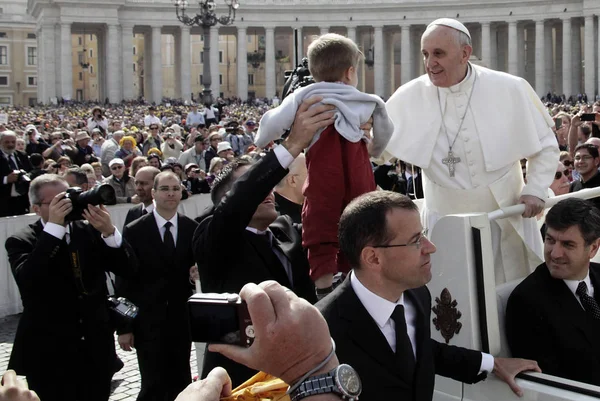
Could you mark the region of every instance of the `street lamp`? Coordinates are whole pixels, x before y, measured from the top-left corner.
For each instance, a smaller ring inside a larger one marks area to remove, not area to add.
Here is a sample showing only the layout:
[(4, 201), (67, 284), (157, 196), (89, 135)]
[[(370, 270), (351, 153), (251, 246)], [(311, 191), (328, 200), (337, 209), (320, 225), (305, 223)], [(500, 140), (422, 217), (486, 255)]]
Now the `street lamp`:
[(203, 68), (203, 83), (204, 88), (202, 98), (203, 104), (212, 104), (213, 100), (211, 90), (210, 40), (210, 28), (214, 26), (218, 23), (222, 25), (232, 25), (235, 19), (236, 10), (240, 7), (237, 0), (225, 0), (228, 10), (228, 15), (217, 17), (215, 12), (216, 8), (216, 4), (214, 0), (197, 0), (201, 11), (194, 16), (187, 15), (187, 9), (189, 5), (189, 0), (173, 0), (176, 10), (176, 14), (179, 21), (188, 26), (199, 26), (203, 28), (204, 42), (204, 46), (203, 51), (204, 55)]

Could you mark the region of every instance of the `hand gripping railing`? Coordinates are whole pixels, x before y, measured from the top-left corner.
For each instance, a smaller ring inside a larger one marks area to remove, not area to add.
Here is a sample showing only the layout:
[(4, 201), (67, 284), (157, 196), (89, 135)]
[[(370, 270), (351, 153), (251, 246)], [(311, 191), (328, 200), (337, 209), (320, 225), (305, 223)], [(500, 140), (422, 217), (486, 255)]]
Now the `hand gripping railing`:
[[(545, 208), (550, 208), (560, 201), (569, 198), (575, 198), (588, 199), (598, 197), (600, 197), (600, 187), (595, 188), (590, 188), (546, 199), (545, 204)], [(501, 219), (518, 215), (521, 215), (525, 210), (525, 204), (520, 204), (498, 209), (487, 214), (490, 221)]]

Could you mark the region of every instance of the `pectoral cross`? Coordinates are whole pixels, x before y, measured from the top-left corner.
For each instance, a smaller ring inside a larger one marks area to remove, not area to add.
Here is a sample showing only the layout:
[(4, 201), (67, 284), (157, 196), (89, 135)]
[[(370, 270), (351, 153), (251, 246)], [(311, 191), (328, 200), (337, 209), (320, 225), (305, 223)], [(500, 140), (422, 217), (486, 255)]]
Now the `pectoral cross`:
[(442, 163), (448, 166), (449, 173), (450, 177), (454, 177), (455, 175), (455, 164), (459, 163), (462, 160), (458, 157), (455, 157), (451, 148), (448, 152), (448, 156), (447, 157), (442, 159)]

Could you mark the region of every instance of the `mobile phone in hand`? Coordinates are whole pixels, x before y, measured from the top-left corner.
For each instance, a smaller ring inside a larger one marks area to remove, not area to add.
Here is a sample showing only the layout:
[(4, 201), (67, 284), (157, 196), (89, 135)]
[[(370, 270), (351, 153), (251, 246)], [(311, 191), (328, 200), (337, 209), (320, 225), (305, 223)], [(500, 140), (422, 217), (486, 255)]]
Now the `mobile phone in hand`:
[(595, 121), (596, 118), (596, 114), (594, 113), (586, 113), (581, 115), (581, 121)]

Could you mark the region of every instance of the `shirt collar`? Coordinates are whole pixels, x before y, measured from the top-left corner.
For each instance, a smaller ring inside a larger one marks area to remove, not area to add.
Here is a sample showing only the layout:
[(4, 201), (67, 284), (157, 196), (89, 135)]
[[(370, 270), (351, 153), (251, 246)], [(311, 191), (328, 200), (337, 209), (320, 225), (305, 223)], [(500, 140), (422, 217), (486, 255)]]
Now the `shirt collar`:
[(246, 231), (247, 230), (255, 234), (260, 235), (264, 235), (271, 231), (268, 230), (264, 231), (262, 231), (252, 227), (246, 227)]
[[(167, 221), (167, 220), (163, 218), (157, 211), (153, 205), (153, 209), (152, 211), (159, 229), (163, 227)], [(178, 216), (177, 212), (169, 221), (168, 219), (168, 221), (172, 223), (173, 228), (177, 229)]]
[(402, 294), (398, 301), (395, 303), (389, 301), (372, 292), (362, 284), (352, 271), (350, 279), (352, 288), (365, 308), (375, 321), (380, 328), (383, 328), (389, 320), (397, 305), (404, 305), (404, 294)]
[(152, 213), (154, 210), (154, 203), (152, 203), (148, 206), (143, 208), (145, 209), (147, 213)]
[(472, 67), (470, 63), (468, 63), (467, 74), (464, 79), (460, 82), (450, 87), (446, 88), (439, 88), (440, 92), (446, 94), (452, 93), (467, 92), (472, 87), (474, 78), (474, 73)]
[(586, 284), (588, 291), (588, 293), (591, 297), (591, 289), (592, 289), (590, 277), (589, 272), (589, 268), (586, 277), (582, 280), (563, 280), (571, 292), (575, 295), (576, 295), (576, 291), (580, 282), (582, 281)]

